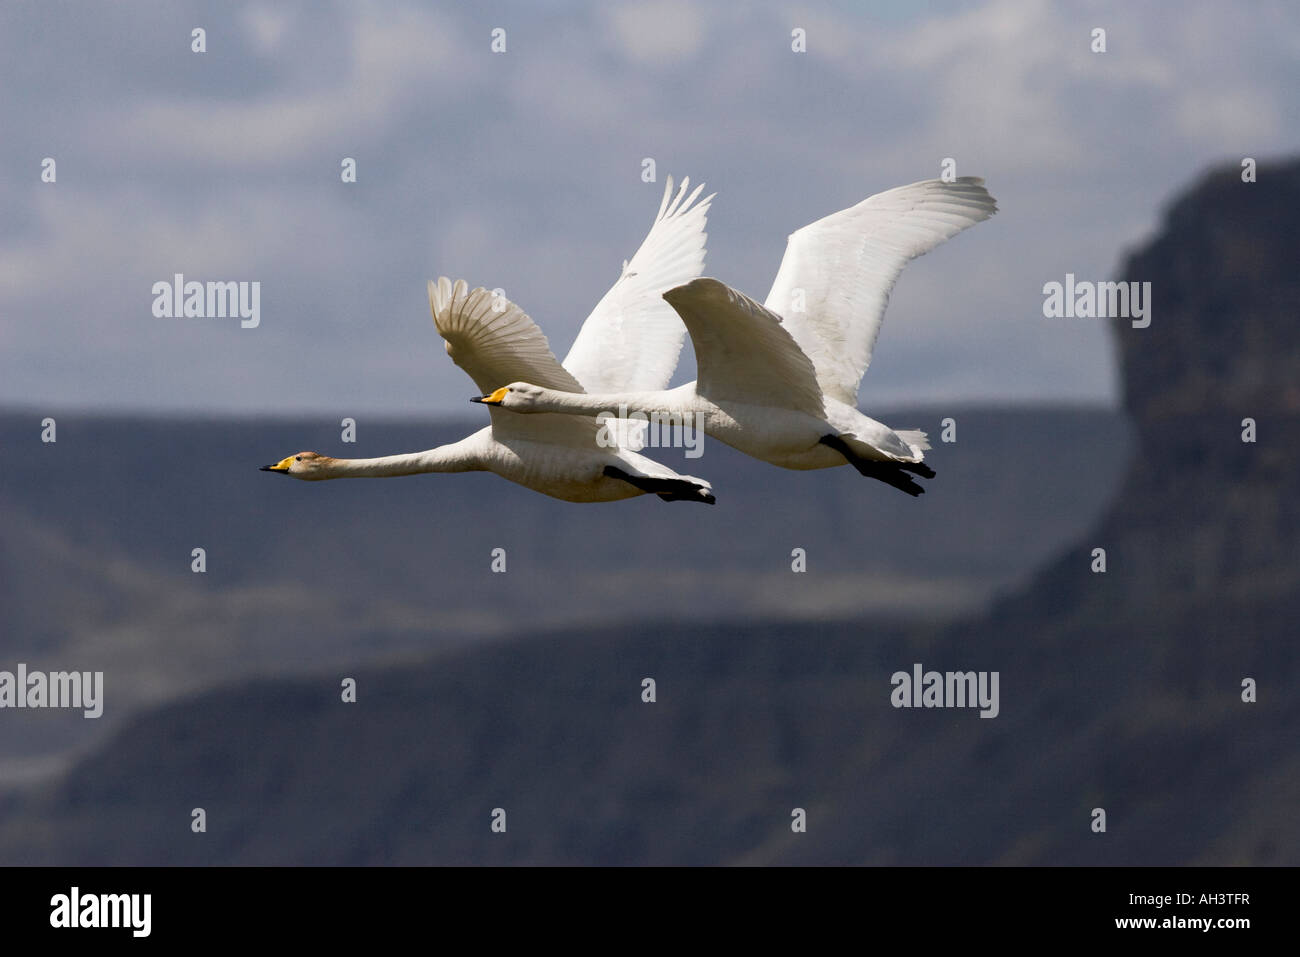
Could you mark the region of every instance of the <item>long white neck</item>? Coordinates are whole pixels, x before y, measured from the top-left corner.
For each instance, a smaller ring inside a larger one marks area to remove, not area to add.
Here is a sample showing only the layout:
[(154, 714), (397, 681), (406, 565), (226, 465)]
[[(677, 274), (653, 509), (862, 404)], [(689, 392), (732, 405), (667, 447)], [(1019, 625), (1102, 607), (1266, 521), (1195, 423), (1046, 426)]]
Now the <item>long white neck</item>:
[(703, 405), (695, 394), (693, 383), (671, 390), (644, 392), (610, 393), (572, 393), (544, 388), (526, 411), (592, 415), (608, 413), (619, 418), (631, 412), (676, 414), (703, 411)]
[(390, 477), (416, 474), (461, 472), (482, 470), (484, 466), (468, 438), (458, 442), (419, 452), (398, 454), (374, 458), (360, 459), (330, 459), (326, 467), (328, 478)]

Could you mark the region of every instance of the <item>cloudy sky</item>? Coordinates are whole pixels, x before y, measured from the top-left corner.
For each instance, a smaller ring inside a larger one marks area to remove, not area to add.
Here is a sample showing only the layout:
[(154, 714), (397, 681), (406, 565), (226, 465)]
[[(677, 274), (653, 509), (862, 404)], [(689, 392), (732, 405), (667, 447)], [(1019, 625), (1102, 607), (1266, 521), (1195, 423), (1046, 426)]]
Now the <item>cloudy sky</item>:
[[(1053, 279), (1110, 277), (1124, 251), (1156, 228), (1163, 203), (1210, 164), (1280, 156), (1300, 149), (1300, 8), (1290, 2), (1092, 3), (709, 3), (684, 0), (577, 4), (146, 2), (5, 3), (0, 24), (0, 407), (257, 413), (468, 415), (472, 382), (447, 359), (429, 318), (424, 281), (442, 274), (504, 290), (542, 325), (559, 355), (649, 227), (667, 173), (706, 181), (714, 191), (706, 272), (762, 299), (793, 229), (886, 188), (939, 175), (943, 157), (954, 157), (959, 175), (983, 175), (1002, 212), (910, 266), (900, 281), (861, 397), (864, 408), (965, 401), (1114, 401), (1116, 392), (1106, 320), (1044, 320), (1042, 286)], [(251, 330), (230, 319), (155, 319), (152, 286), (178, 272), (191, 279), (260, 281), (261, 325)], [(340, 182), (342, 158), (356, 158), (358, 182)], [(1090, 52), (1094, 27), (1106, 29), (1107, 53)], [(654, 158), (660, 182), (641, 182), (644, 158)], [(193, 28), (205, 28), (207, 53), (191, 52)], [(791, 51), (793, 29), (806, 30), (807, 53)], [(44, 158), (56, 160), (56, 182), (41, 182)], [(506, 53), (491, 52), (493, 29), (505, 30)], [(694, 376), (688, 348), (676, 381)]]

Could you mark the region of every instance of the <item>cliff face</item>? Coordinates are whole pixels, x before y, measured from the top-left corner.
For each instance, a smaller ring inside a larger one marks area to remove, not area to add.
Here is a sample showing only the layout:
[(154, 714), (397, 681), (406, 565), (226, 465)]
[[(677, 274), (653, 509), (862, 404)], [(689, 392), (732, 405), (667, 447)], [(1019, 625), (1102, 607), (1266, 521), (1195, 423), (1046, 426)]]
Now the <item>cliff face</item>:
[[(1024, 681), (1055, 680), (1056, 696), (1040, 695), (1034, 707), (1045, 762), (1038, 786), (1064, 803), (1087, 794), (1116, 819), (1143, 826), (1112, 842), (1070, 840), (1047, 821), (1020, 842), (1035, 852), (1012, 857), (1043, 862), (1203, 863), (1295, 863), (1300, 834), (1292, 809), (1300, 791), (1300, 662), (1294, 637), (1300, 617), (1300, 232), (1300, 161), (1261, 167), (1257, 184), (1244, 184), (1235, 166), (1213, 172), (1171, 206), (1159, 235), (1127, 258), (1117, 279), (1152, 282), (1153, 318), (1147, 329), (1115, 324), (1126, 406), (1133, 419), (1137, 445), (1128, 477), (1098, 528), (964, 637), (1015, 657)], [(1094, 575), (1089, 564), (1093, 548), (1106, 549), (1107, 573)], [(1242, 702), (1242, 682), (1249, 678), (1258, 684), (1258, 702)], [(1256, 442), (1243, 442), (1243, 418), (1255, 422)], [(1002, 755), (1008, 774), (1016, 770), (1013, 756)]]
[[(1117, 341), (1126, 405), (1135, 418), (1140, 450), (1133, 473), (1102, 533), (1131, 549), (1131, 560), (1146, 570), (1136, 575), (1192, 609), (1204, 604), (1232, 609), (1241, 625), (1267, 614), (1267, 604), (1289, 606), (1300, 585), (1300, 433), (1300, 162), (1260, 167), (1257, 183), (1245, 184), (1235, 166), (1211, 174), (1170, 208), (1162, 235), (1126, 261), (1123, 279), (1154, 279), (1158, 313), (1147, 330), (1120, 325)], [(1261, 623), (1242, 638), (1282, 640)], [(1242, 442), (1245, 419), (1255, 420), (1256, 442)]]
[[(1026, 595), (1005, 610), (1033, 617), (1091, 615), (1111, 619), (1148, 617), (1168, 642), (1164, 656), (1193, 656), (1204, 671), (1243, 666), (1251, 653), (1278, 653), (1287, 636), (1300, 592), (1300, 270), (1300, 162), (1260, 167), (1258, 183), (1244, 184), (1235, 166), (1212, 173), (1170, 207), (1160, 234), (1126, 259), (1118, 279), (1152, 282), (1153, 319), (1145, 330), (1117, 321), (1115, 328), (1126, 406), (1134, 421), (1136, 450), (1130, 473), (1108, 514), (1082, 545), (1107, 548), (1107, 575), (1079, 577), (1087, 556), (1071, 555), (1044, 573)], [(1243, 442), (1246, 419), (1253, 420), (1256, 442)]]
[(1118, 279), (1152, 281), (1156, 313), (1151, 325), (1143, 330), (1118, 322), (1117, 347), (1127, 410), (1156, 437), (1167, 431), (1161, 424), (1168, 416), (1240, 413), (1255, 416), (1300, 413), (1300, 194), (1300, 162), (1260, 166), (1256, 183), (1242, 183), (1240, 168), (1229, 167), (1210, 173), (1169, 207), (1161, 233), (1146, 246), (1129, 256)]
[[(1172, 206), (1159, 236), (1128, 258), (1117, 278), (1152, 283), (1154, 312), (1146, 330), (1115, 323), (1126, 395), (1138, 439), (1126, 482), (1096, 528), (986, 616), (947, 628), (888, 627), (875, 620), (809, 625), (726, 626), (697, 622), (519, 638), (359, 674), (359, 704), (340, 706), (337, 676), (243, 685), (144, 716), (60, 781), (9, 803), (0, 817), (0, 861), (86, 863), (937, 863), (1300, 864), (1300, 660), (1294, 635), (1300, 618), (1300, 356), (1297, 334), (1300, 163), (1261, 167), (1257, 184), (1242, 184), (1235, 167), (1211, 174)], [(1000, 716), (984, 721), (969, 711), (891, 708), (890, 675), (917, 662), (928, 668), (999, 671)], [(196, 840), (187, 831), (190, 807), (208, 807), (210, 833)], [(488, 833), (488, 811), (509, 808), (509, 838)], [(987, 461), (990, 446), (963, 442), (950, 454)], [(808, 810), (808, 832), (791, 833), (791, 807)], [(658, 702), (641, 703), (642, 677), (658, 679)], [(1062, 485), (1055, 508), (1076, 511), (1081, 503)], [(986, 468), (1034, 469), (1033, 460), (986, 462)], [(1256, 419), (1258, 441), (1242, 443), (1242, 418)], [(1093, 548), (1106, 549), (1106, 573), (1092, 572)], [(950, 494), (975, 495), (979, 482), (966, 477)], [(1258, 701), (1241, 700), (1245, 678), (1258, 682)], [(1092, 831), (1094, 808), (1106, 810), (1106, 833)]]

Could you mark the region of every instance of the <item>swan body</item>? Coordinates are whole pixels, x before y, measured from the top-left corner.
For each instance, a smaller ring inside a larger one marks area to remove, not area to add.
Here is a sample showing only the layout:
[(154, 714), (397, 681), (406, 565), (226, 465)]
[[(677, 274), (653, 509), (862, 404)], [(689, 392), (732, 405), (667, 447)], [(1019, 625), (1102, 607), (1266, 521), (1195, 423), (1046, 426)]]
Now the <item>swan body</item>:
[(827, 399), (823, 415), (758, 403), (729, 400), (712, 401), (698, 394), (695, 382), (670, 390), (655, 392), (577, 395), (517, 382), (477, 401), (512, 411), (528, 413), (558, 413), (619, 418), (630, 413), (676, 419), (683, 416), (687, 424), (752, 457), (792, 470), (813, 470), (845, 465), (846, 457), (820, 441), (829, 433), (841, 436), (864, 457), (884, 462), (920, 463), (929, 444), (921, 432), (895, 431), (842, 402)]
[(913, 496), (924, 491), (911, 476), (933, 477), (934, 471), (922, 463), (929, 444), (924, 431), (893, 429), (856, 409), (859, 383), (869, 364), (892, 286), (906, 263), (996, 212), (996, 203), (976, 177), (962, 177), (951, 183), (933, 179), (886, 191), (794, 232), (766, 303), (758, 303), (714, 278), (697, 278), (663, 293), (690, 333), (699, 369), (698, 381), (670, 390), (577, 395), (529, 380), (517, 380), (479, 399), (488, 405), (523, 413), (686, 415), (707, 434), (755, 458), (789, 469), (811, 470), (848, 464)]
[[(712, 503), (711, 487), (705, 480), (679, 474), (652, 459), (626, 449), (591, 449), (584, 446), (562, 448), (553, 443), (514, 439), (500, 440), (489, 426), (457, 442), (425, 451), (365, 459), (340, 459), (305, 451), (262, 469), (307, 481), (318, 481), (341, 478), (386, 477), (432, 473), (490, 471), (519, 485), (570, 502), (600, 502), (624, 500), (647, 493), (626, 479), (612, 477), (605, 470), (616, 467), (638, 481), (669, 483), (661, 494), (671, 500), (692, 499)], [(671, 488), (685, 482), (699, 488)]]
[[(688, 179), (675, 194), (669, 177), (658, 216), (644, 242), (584, 324), (564, 365), (555, 358), (543, 333), (518, 306), (486, 290), (443, 278), (429, 284), (430, 305), (436, 328), (445, 341), (448, 354), (483, 390), (504, 379), (524, 378), (567, 392), (582, 392), (584, 382), (595, 388), (664, 388), (674, 371), (686, 329), (661, 293), (700, 274), (703, 266), (706, 216), (712, 195), (697, 203), (702, 185), (687, 197)], [(338, 459), (307, 450), (261, 468), (305, 481), (447, 472), (488, 471), (543, 494), (573, 503), (614, 501), (651, 493), (669, 501), (715, 502), (708, 481), (681, 474), (639, 453), (644, 430), (632, 422), (619, 428), (616, 443), (600, 443), (601, 424), (591, 417), (567, 415), (519, 417), (493, 409), (491, 425), (454, 443), (423, 451), (365, 459)]]

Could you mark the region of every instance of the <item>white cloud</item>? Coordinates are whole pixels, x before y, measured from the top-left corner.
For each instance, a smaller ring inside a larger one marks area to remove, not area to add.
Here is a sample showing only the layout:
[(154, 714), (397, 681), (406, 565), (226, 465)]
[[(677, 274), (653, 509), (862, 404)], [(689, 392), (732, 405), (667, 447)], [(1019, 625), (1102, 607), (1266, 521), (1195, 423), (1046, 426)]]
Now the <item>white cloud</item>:
[[(908, 268), (866, 387), (891, 399), (1108, 396), (1112, 387), (1111, 347), (1102, 326), (1065, 334), (1032, 319), (1037, 288), (1067, 271), (1103, 279), (1172, 193), (1210, 162), (1238, 155), (1273, 156), (1299, 147), (1293, 88), (1297, 11), (1272, 3), (1244, 16), (1207, 0), (1183, 4), (1178, 15), (1115, 2), (1086, 8), (997, 0), (943, 16), (918, 13), (882, 20), (853, 6), (709, 8), (675, 0), (630, 5), (504, 10), (511, 52), (490, 54), (486, 21), (467, 7), (428, 8), (400, 3), (328, 7), (231, 5), (238, 31), (209, 30), (244, 46), (154, 63), (158, 37), (125, 30), (102, 57), (68, 64), (54, 81), (0, 103), (9, 180), (0, 184), (0, 309), (0, 401), (145, 404), (157, 393), (210, 408), (299, 408), (331, 402), (329, 385), (292, 383), (276, 372), (304, 360), (330, 372), (383, 369), (383, 377), (353, 377), (349, 400), (364, 408), (388, 408), (394, 395), (422, 396), (420, 407), (462, 413), (467, 380), (428, 343), (423, 281), (442, 273), (508, 289), (563, 351), (659, 199), (637, 177), (641, 156), (655, 156), (661, 175), (687, 173), (720, 191), (711, 215), (708, 271), (759, 297), (767, 290), (788, 231), (880, 189), (938, 174), (940, 158), (956, 156), (959, 172), (984, 174), (1003, 208), (999, 217)], [(139, 341), (135, 279), (164, 279), (171, 268), (275, 280), (280, 321), (220, 346), (247, 369), (241, 384), (171, 329)], [(8, 93), (39, 72), (50, 51), (1, 29), (0, 83)], [(70, 369), (108, 355), (121, 362), (95, 383), (32, 370), (53, 356)], [(58, 155), (59, 184), (36, 184), (30, 156)], [(358, 155), (362, 181), (355, 189), (337, 183), (340, 157)], [(1106, 25), (1111, 53), (1087, 53), (1088, 30)], [(789, 51), (791, 27), (809, 29), (809, 53)], [(323, 16), (337, 54), (309, 41)], [(75, 23), (54, 30), (76, 49)]]
[(626, 57), (637, 64), (667, 66), (693, 58), (702, 48), (706, 36), (703, 13), (699, 5), (689, 0), (638, 0), (638, 2), (611, 4), (602, 8), (609, 24), (610, 34)]
[[(93, 137), (125, 146), (137, 161), (184, 161), (254, 169), (283, 164), (332, 148), (351, 146), (359, 149), (390, 131), (415, 104), (462, 94), (475, 76), (487, 72), (480, 59), (470, 55), (451, 21), (423, 8), (359, 5), (342, 8), (351, 19), (344, 25), (349, 38), (348, 56), (340, 62), (323, 62), (301, 55), (285, 59), (294, 72), (275, 89), (257, 98), (221, 99), (196, 94), (176, 95), (162, 89), (147, 98), (122, 103), (90, 119)], [(278, 43), (283, 30), (292, 33), (292, 23), (256, 11), (246, 16), (259, 51)]]
[(292, 14), (283, 9), (277, 9), (264, 4), (251, 4), (240, 13), (256, 49), (263, 54), (272, 54), (278, 50), (291, 23)]

